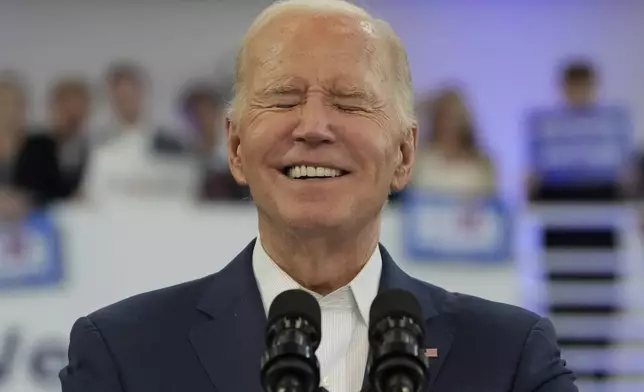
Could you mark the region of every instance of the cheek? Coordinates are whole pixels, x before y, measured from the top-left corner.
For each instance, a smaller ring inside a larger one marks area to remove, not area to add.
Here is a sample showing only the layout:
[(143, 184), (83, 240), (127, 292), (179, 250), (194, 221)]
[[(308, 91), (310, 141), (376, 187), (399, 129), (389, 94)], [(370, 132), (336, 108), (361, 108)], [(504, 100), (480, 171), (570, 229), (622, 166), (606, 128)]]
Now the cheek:
[(390, 134), (391, 131), (378, 127), (368, 127), (356, 128), (362, 130), (355, 136), (352, 148), (361, 166), (365, 168), (371, 175), (378, 178), (382, 175), (389, 175), (395, 168), (398, 155), (398, 150), (396, 147), (394, 138)]
[(271, 113), (267, 112), (256, 114), (251, 111), (251, 115), (249, 116), (244, 128), (240, 142), (241, 153), (240, 155), (243, 163), (250, 168), (256, 168), (260, 166), (270, 164), (271, 159), (282, 156), (286, 151), (290, 137), (290, 132), (293, 128), (293, 119), (289, 115), (281, 113)]

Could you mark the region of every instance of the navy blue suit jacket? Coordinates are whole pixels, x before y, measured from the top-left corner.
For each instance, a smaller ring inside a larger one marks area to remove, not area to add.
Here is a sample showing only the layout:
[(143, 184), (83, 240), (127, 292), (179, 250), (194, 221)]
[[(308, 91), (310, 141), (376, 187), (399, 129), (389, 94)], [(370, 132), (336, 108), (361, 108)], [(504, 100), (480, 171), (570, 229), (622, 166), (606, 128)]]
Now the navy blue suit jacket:
[[(64, 392), (260, 392), (259, 363), (264, 347), (265, 313), (252, 270), (253, 242), (224, 269), (206, 278), (137, 296), (107, 307), (77, 321), (72, 328), (68, 366), (59, 373)], [(381, 289), (400, 288), (413, 292), (421, 303), (426, 321), (426, 336), (425, 347), (438, 349), (438, 358), (432, 362), (427, 392), (576, 392), (573, 375), (560, 356), (553, 327), (548, 320), (516, 307), (450, 292), (410, 277), (397, 266), (385, 249), (381, 247), (383, 262)]]

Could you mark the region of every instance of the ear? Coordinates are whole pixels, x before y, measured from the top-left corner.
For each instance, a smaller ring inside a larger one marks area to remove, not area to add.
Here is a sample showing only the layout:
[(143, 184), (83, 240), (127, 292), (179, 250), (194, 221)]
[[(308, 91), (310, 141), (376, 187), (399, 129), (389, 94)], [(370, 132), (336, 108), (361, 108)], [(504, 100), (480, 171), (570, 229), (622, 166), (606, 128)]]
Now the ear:
[(411, 173), (418, 141), (418, 125), (414, 125), (409, 129), (404, 131), (404, 133), (400, 140), (397, 165), (391, 185), (391, 190), (394, 192), (400, 192), (406, 187), (411, 180)]
[(227, 143), (228, 157), (228, 163), (232, 175), (238, 184), (245, 186), (247, 183), (243, 168), (241, 156), (242, 152), (241, 140), (239, 134), (239, 128), (230, 118), (226, 118)]

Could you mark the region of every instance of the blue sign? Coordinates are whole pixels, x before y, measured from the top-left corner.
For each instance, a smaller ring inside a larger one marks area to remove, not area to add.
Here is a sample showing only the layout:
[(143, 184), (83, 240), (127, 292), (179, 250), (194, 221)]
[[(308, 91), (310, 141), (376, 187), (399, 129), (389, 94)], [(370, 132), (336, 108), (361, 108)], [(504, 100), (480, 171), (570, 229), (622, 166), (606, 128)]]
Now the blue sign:
[(476, 200), (430, 194), (413, 191), (405, 195), (402, 202), (403, 236), (402, 241), (409, 259), (419, 261), (455, 261), (478, 262), (500, 262), (510, 260), (512, 253), (511, 216), (503, 200), (493, 198)]
[(0, 290), (21, 287), (28, 287), (48, 285), (55, 285), (61, 282), (63, 278), (63, 268), (62, 264), (59, 233), (54, 223), (48, 215), (43, 213), (35, 213), (21, 222), (0, 222)]
[(580, 110), (565, 109), (536, 111), (528, 118), (528, 129), (530, 144), (530, 166), (544, 184), (570, 184), (586, 182), (616, 182), (632, 152), (632, 142), (633, 134), (627, 111), (614, 107), (599, 107), (594, 109)]

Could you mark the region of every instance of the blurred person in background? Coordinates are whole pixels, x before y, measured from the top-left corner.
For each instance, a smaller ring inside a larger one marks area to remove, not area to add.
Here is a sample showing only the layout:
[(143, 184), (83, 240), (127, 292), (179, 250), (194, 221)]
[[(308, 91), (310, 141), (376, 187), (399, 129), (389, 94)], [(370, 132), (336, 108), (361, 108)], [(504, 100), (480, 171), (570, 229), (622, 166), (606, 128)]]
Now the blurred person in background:
[(155, 197), (187, 198), (194, 193), (194, 168), (190, 167), (193, 163), (187, 161), (185, 144), (178, 139), (177, 134), (165, 128), (156, 126), (147, 116), (145, 103), (146, 81), (145, 72), (138, 66), (127, 63), (113, 65), (107, 72), (107, 87), (111, 110), (111, 119), (108, 125), (101, 128), (96, 145), (92, 153), (88, 169), (87, 180), (84, 185), (85, 191), (91, 198), (116, 199), (123, 197), (130, 199), (150, 196)]
[(123, 62), (112, 65), (107, 71), (106, 82), (107, 92), (110, 108), (110, 114), (106, 124), (102, 128), (98, 137), (100, 142), (105, 141), (113, 146), (118, 144), (138, 147), (142, 150), (150, 149), (156, 153), (176, 154), (184, 151), (184, 146), (172, 131), (156, 124), (148, 116), (146, 104), (146, 96), (148, 85), (145, 70), (134, 63)]
[(194, 132), (196, 137), (196, 144), (195, 148), (198, 158), (199, 169), (202, 177), (198, 186), (198, 199), (204, 201), (237, 200), (247, 199), (249, 195), (247, 188), (238, 184), (230, 173), (226, 149), (224, 128), (225, 121), (224, 102), (215, 86), (205, 83), (195, 83), (191, 88), (187, 89), (182, 104), (183, 112)]
[[(537, 201), (545, 201), (566, 200), (613, 201), (635, 192), (639, 182), (635, 163), (635, 159), (631, 159), (623, 169), (620, 177), (617, 181), (600, 183), (596, 182), (582, 183), (571, 186), (544, 185), (535, 173), (529, 173), (527, 177), (527, 189), (530, 199)], [(559, 72), (559, 89), (565, 108), (572, 112), (591, 111), (599, 106), (598, 98), (599, 78), (598, 71), (593, 63), (587, 60), (572, 60), (565, 63)]]
[(0, 73), (0, 218), (7, 219), (18, 219), (22, 217), (32, 209), (44, 207), (58, 198), (59, 192), (60, 176), (52, 141), (39, 138), (32, 138), (28, 136), (26, 116), (27, 108), (27, 96), (26, 89), (19, 75), (10, 71)]
[(562, 71), (560, 86), (566, 105), (572, 109), (580, 109), (593, 108), (597, 103), (597, 73), (594, 67), (590, 62), (580, 61), (575, 61), (567, 64)]
[(429, 103), (429, 132), (424, 134), (420, 141), (420, 146), (414, 168), (413, 187), (417, 189), (432, 193), (472, 197), (484, 197), (496, 193), (496, 180), (495, 169), (489, 158), (481, 149), (477, 141), (477, 136), (474, 123), (460, 92), (456, 89), (447, 89), (441, 92)]
[(54, 154), (56, 155), (60, 174), (60, 180), (58, 192), (58, 196), (62, 199), (72, 198), (76, 196), (83, 179), (89, 155), (89, 144), (87, 128), (91, 105), (91, 93), (89, 85), (83, 78), (66, 76), (59, 79), (52, 87), (49, 97), (50, 123), (46, 132), (30, 136), (30, 140), (41, 138), (55, 148)]

